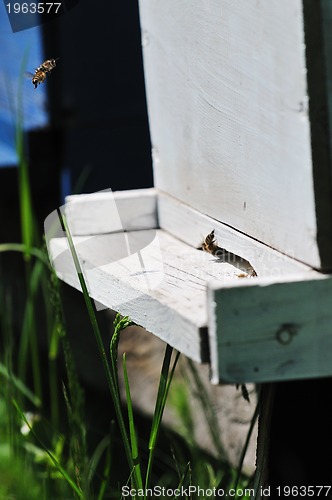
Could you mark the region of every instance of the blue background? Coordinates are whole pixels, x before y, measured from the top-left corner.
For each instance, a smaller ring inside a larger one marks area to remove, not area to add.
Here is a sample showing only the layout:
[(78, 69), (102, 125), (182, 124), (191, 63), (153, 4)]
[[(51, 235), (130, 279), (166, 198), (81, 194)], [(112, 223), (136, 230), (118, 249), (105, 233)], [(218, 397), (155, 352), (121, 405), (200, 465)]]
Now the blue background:
[[(13, 33), (9, 21), (4, 3), (0, 2), (0, 45), (1, 49), (0, 64), (0, 167), (17, 165), (17, 158), (15, 146), (15, 126), (19, 103), (19, 87), (22, 86), (23, 125), (25, 130), (36, 129), (48, 124), (48, 114), (46, 108), (46, 84), (40, 86), (35, 90), (30, 80), (22, 76), (21, 69), (26, 53), (28, 66), (24, 69), (33, 73), (35, 69), (45, 58), (42, 50), (41, 31), (40, 26), (28, 29), (24, 31)], [(38, 19), (36, 14), (36, 24)]]

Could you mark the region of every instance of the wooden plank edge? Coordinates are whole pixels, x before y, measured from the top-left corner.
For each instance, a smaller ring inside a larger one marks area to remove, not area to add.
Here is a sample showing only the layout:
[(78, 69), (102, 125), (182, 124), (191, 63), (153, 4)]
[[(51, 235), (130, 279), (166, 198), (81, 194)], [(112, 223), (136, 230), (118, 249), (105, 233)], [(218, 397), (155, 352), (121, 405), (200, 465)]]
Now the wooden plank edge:
[(208, 304), (208, 323), (211, 369), (211, 382), (215, 384), (224, 383), (256, 383), (332, 376), (332, 365), (330, 357), (332, 350), (332, 276), (317, 273), (312, 279), (307, 279), (307, 274), (276, 279), (257, 278), (226, 284), (222, 288), (216, 283), (209, 283), (207, 296)]
[(307, 80), (310, 126), (313, 182), (317, 226), (316, 237), (320, 260), (319, 268), (328, 271), (332, 271), (332, 194), (331, 171), (331, 121), (332, 117), (331, 96), (332, 67), (331, 60), (332, 53), (331, 34), (331, 18), (332, 14), (331, 3), (327, 1), (303, 0), (304, 31), (306, 54)]
[(120, 191), (116, 191), (106, 190), (94, 193), (77, 195), (71, 195), (66, 198), (65, 210), (69, 226), (73, 235), (80, 236), (102, 234), (114, 232), (158, 228), (157, 205), (157, 191), (153, 188), (143, 189)]
[[(118, 281), (112, 281), (102, 268), (96, 267), (92, 269), (83, 270), (90, 296), (99, 303), (124, 315), (129, 315), (134, 322), (151, 332), (191, 359), (200, 363), (205, 363), (209, 361), (207, 326), (199, 326), (191, 322), (185, 317), (156, 299), (144, 293), (138, 293), (126, 284)], [(66, 238), (55, 238), (50, 241), (50, 251), (56, 273), (60, 279), (78, 290), (82, 291), (67, 243)], [(118, 302), (120, 296), (132, 298), (126, 302)], [(157, 324), (155, 318), (159, 318)]]

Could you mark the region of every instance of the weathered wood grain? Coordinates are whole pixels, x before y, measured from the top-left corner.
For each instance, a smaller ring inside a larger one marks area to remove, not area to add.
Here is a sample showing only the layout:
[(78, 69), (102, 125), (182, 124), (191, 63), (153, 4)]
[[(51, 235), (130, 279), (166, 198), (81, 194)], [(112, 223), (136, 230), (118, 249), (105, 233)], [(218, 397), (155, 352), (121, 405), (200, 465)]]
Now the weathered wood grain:
[[(208, 279), (218, 280), (219, 284), (236, 279), (241, 279), (237, 276), (242, 273), (241, 265), (224, 263), (209, 254), (193, 248), (161, 230), (150, 230), (98, 235), (91, 237), (74, 236), (74, 241), (91, 297), (110, 308), (130, 316), (132, 320), (141, 325), (189, 357), (199, 362), (208, 361), (207, 334), (207, 311), (206, 292)], [(74, 267), (69, 249), (65, 238), (54, 238), (50, 243), (53, 264), (59, 277), (72, 286), (80, 290), (80, 286)]]
[(197, 247), (205, 236), (213, 229), (219, 245), (228, 251), (245, 259), (251, 264), (260, 277), (271, 277), (273, 278), (292, 274), (296, 275), (304, 273), (310, 274), (315, 273), (310, 267), (303, 264), (288, 256), (276, 251), (271, 248), (196, 210), (165, 193), (158, 192), (158, 219), (161, 228), (174, 235), (192, 246)]
[(306, 272), (313, 273), (311, 268), (288, 256), (282, 254), (261, 243), (194, 209), (173, 197), (156, 189), (143, 189), (117, 192), (108, 191), (67, 197), (65, 211), (73, 235), (93, 235), (143, 229), (154, 229), (158, 227), (195, 248), (199, 246), (206, 235), (214, 229), (218, 244), (229, 252), (250, 262), (259, 275), (275, 277)]
[[(209, 361), (209, 351), (214, 382), (256, 382), (328, 374), (329, 370), (319, 358), (316, 365), (301, 358), (308, 347), (311, 355), (317, 338), (310, 324), (311, 318), (304, 314), (300, 346), (294, 341), (288, 343), (287, 332), (280, 331), (280, 325), (298, 325), (302, 311), (309, 312), (312, 306), (311, 291), (316, 302), (315, 316), (326, 318), (326, 302), (320, 309), (321, 283), (325, 287), (325, 278), (310, 268), (216, 221), (166, 194), (153, 190), (144, 190), (137, 193), (121, 192), (122, 211), (116, 193), (99, 193), (72, 197), (66, 206), (74, 236), (74, 240), (91, 296), (100, 304), (128, 315), (136, 322), (196, 361)], [(56, 271), (61, 279), (80, 290), (80, 286), (65, 238), (52, 238), (48, 245)], [(203, 238), (214, 228), (219, 245), (229, 251), (224, 262), (197, 249)], [(135, 217), (146, 226), (151, 219), (155, 225), (158, 219), (162, 229), (121, 231), (121, 224), (126, 228), (137, 223)], [(258, 278), (239, 278), (250, 270), (249, 261), (258, 273)], [(98, 234), (105, 226), (114, 233)], [(87, 236), (76, 236), (86, 230)], [(279, 335), (281, 340), (272, 336)]]
[[(153, 148), (155, 186), (201, 212), (315, 268), (320, 268), (322, 264), (318, 249), (308, 106), (302, 0), (258, 2), (254, 0), (219, 0), (161, 1), (140, 1), (140, 7), (148, 106)], [(323, 183), (330, 182), (325, 171)]]
[(138, 189), (136, 190), (118, 191), (114, 192), (107, 190), (89, 194), (68, 196), (66, 199), (65, 211), (71, 231), (73, 235), (94, 235), (114, 232), (158, 228), (157, 213), (157, 194), (155, 189)]
[(306, 279), (305, 275), (281, 280), (256, 279), (226, 284), (221, 288), (218, 284), (211, 284), (208, 289), (209, 330), (212, 377), (213, 382), (263, 382), (331, 376), (332, 372), (331, 356), (332, 348), (332, 277), (318, 274), (316, 279)]

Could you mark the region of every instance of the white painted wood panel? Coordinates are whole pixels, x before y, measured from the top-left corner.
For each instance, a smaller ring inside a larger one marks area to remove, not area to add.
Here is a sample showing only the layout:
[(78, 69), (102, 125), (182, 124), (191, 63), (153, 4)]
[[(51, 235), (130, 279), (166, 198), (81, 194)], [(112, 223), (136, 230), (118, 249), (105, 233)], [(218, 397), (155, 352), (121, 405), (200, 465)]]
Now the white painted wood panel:
[(107, 191), (90, 194), (68, 196), (66, 200), (65, 212), (72, 234), (78, 236), (105, 234), (115, 232), (160, 228), (196, 249), (200, 246), (205, 236), (213, 230), (220, 247), (224, 248), (229, 252), (250, 262), (260, 277), (277, 277), (285, 275), (304, 273), (315, 273), (311, 268), (257, 241), (242, 234), (228, 226), (201, 213), (171, 196), (152, 188), (117, 192)]
[(315, 279), (308, 279), (304, 276), (292, 277), (288, 279), (278, 280), (265, 279), (245, 280), (223, 285), (210, 283), (208, 291), (209, 330), (212, 377), (212, 382), (265, 382), (331, 376), (332, 370), (331, 362), (332, 342), (331, 328), (332, 320), (332, 277), (316, 273)]
[[(197, 361), (208, 361), (207, 334), (207, 281), (212, 279), (224, 284), (230, 280), (249, 279), (255, 278), (240, 278), (243, 267), (221, 262), (211, 255), (191, 247), (161, 230), (143, 230), (121, 233), (99, 234), (95, 236), (74, 236), (74, 241), (91, 297), (107, 307), (130, 316), (132, 320), (141, 325), (189, 357)], [(49, 246), (54, 268), (62, 280), (81, 291), (80, 286), (66, 238), (52, 238)]]
[(164, 193), (158, 191), (158, 219), (160, 227), (181, 240), (195, 247), (198, 246), (207, 234), (214, 230), (218, 245), (232, 254), (247, 260), (252, 265), (259, 277), (264, 277), (275, 278), (288, 275), (309, 275), (317, 273), (307, 266), (255, 240), (212, 218), (201, 213), (187, 205)]
[(158, 226), (157, 213), (157, 194), (155, 189), (136, 189), (138, 190), (115, 191), (107, 190), (89, 194), (68, 196), (66, 199), (65, 211), (69, 226), (72, 234), (78, 236), (103, 234), (113, 232), (117, 232), (157, 228)]
[(186, 203), (197, 210), (313, 267), (320, 268), (320, 261), (316, 239), (316, 227), (308, 109), (302, 4), (301, 0), (273, 0), (258, 2), (254, 0), (190, 0), (179, 2), (175, 0), (140, 0), (140, 7), (145, 73), (150, 124), (153, 148), (155, 186)]
[[(91, 297), (104, 306), (128, 315), (136, 322), (189, 357), (200, 362), (211, 362), (213, 382), (261, 382), (332, 375), (329, 357), (331, 344), (330, 333), (332, 302), (331, 277), (323, 275), (214, 220), (167, 195), (154, 190), (118, 193), (106, 192), (71, 197), (65, 208), (73, 229), (79, 233), (88, 232), (85, 236), (74, 235), (74, 241)], [(66, 239), (62, 237), (47, 238), (50, 256), (59, 277), (80, 291), (80, 286)], [(204, 236), (214, 228), (219, 245), (241, 257), (224, 262), (196, 248)], [(151, 219), (155, 226), (159, 217), (162, 229), (127, 230), (128, 225), (136, 224), (135, 217), (146, 227)], [(242, 258), (249, 260), (256, 266), (259, 278), (242, 278), (244, 272), (248, 271), (248, 264)], [(100, 231), (104, 215), (109, 232), (104, 235)], [(115, 227), (120, 213), (124, 230)], [(50, 223), (45, 225), (56, 229), (56, 220), (52, 217)], [(50, 234), (64, 235), (58, 221), (59, 230)]]

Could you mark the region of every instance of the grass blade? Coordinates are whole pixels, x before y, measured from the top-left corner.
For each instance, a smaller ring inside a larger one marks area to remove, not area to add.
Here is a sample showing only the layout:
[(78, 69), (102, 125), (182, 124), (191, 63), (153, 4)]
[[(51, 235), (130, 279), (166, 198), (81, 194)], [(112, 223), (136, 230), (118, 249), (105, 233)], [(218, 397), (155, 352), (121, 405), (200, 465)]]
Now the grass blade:
[(2, 376), (13, 384), (16, 389), (25, 397), (38, 408), (42, 407), (41, 406), (41, 400), (35, 395), (33, 393), (20, 379), (8, 371), (7, 367), (2, 363), (0, 361), (0, 375)]
[(123, 317), (118, 313), (115, 318), (113, 325), (114, 326), (114, 330), (111, 341), (110, 346), (110, 353), (112, 372), (113, 380), (116, 386), (118, 392), (119, 394), (118, 377), (118, 369), (117, 362), (118, 350), (118, 346), (120, 338), (120, 334), (122, 330), (133, 324), (127, 316)]
[[(186, 465), (184, 472), (181, 474), (179, 482), (177, 486), (177, 489), (181, 490), (182, 486), (183, 486), (186, 479), (188, 475), (189, 473), (190, 475), (190, 463), (189, 461)], [(179, 497), (175, 496), (174, 495), (173, 500), (175, 500)]]
[(126, 364), (126, 357), (123, 353), (123, 368), (124, 378), (126, 393), (126, 399), (128, 414), (129, 427), (131, 444), (131, 448), (133, 461), (135, 465), (136, 475), (138, 483), (138, 488), (143, 488), (143, 484), (140, 465), (139, 460), (138, 446), (134, 421), (132, 402), (130, 391), (129, 381), (128, 376)]
[(208, 393), (205, 388), (200, 378), (196, 368), (194, 364), (191, 360), (187, 359), (186, 365), (188, 368), (194, 384), (194, 393), (195, 397), (199, 402), (203, 412), (207, 425), (208, 432), (210, 433), (211, 440), (215, 447), (221, 460), (225, 460), (225, 453), (220, 438), (221, 433), (219, 423), (214, 407), (213, 403), (210, 398)]
[(30, 348), (32, 372), (33, 374), (34, 390), (37, 396), (41, 398), (42, 392), (41, 375), (39, 351), (37, 338), (36, 311), (35, 302), (38, 289), (40, 285), (43, 271), (43, 266), (40, 260), (33, 262), (29, 262), (29, 270), (27, 280), (27, 293), (22, 326), (22, 331), (18, 353), (18, 365), (19, 375), (21, 379), (25, 379), (26, 375), (28, 359), (28, 353)]
[(252, 434), (259, 414), (259, 401), (258, 401), (253, 415), (251, 419), (250, 425), (247, 434), (246, 438), (241, 454), (239, 462), (235, 479), (234, 484), (234, 489), (236, 490), (238, 486), (240, 479), (242, 471), (244, 461), (249, 445)]
[(29, 178), (28, 163), (25, 153), (24, 142), (24, 132), (23, 127), (24, 123), (22, 95), (22, 89), (24, 78), (24, 73), (28, 57), (28, 52), (26, 49), (21, 65), (19, 83), (17, 93), (17, 107), (16, 130), (16, 148), (18, 159), (18, 189), (20, 208), (20, 216), (22, 241), (26, 247), (24, 255), (27, 262), (30, 260), (30, 250), (33, 244), (35, 229)]
[(83, 294), (92, 328), (94, 333), (100, 355), (113, 401), (114, 406), (125, 451), (127, 460), (129, 466), (130, 472), (133, 472), (133, 482), (136, 489), (138, 484), (135, 472), (135, 465), (132, 458), (130, 443), (122, 414), (121, 403), (117, 386), (111, 371), (104, 347), (95, 312), (93, 300), (90, 298), (83, 274), (80, 264), (73, 241), (65, 216), (58, 210), (59, 219), (66, 235), (76, 270)]
[(55, 457), (48, 449), (38, 437), (31, 426), (29, 421), (26, 417), (16, 401), (13, 399), (13, 404), (15, 407), (21, 418), (25, 423), (28, 427), (30, 431), (38, 441), (40, 445), (45, 451), (52, 461), (57, 469), (75, 493), (80, 499), (85, 497), (80, 489), (72, 479), (67, 472), (61, 465)]
[(34, 247), (30, 247), (23, 243), (3, 243), (5, 244), (0, 244), (0, 253), (3, 252), (12, 252), (10, 251), (23, 253), (24, 255), (33, 256), (41, 260), (48, 268), (50, 265), (46, 255), (44, 251), (38, 248)]
[(153, 419), (151, 429), (149, 443), (149, 455), (146, 475), (145, 484), (145, 490), (146, 492), (149, 486), (155, 452), (157, 440), (159, 433), (162, 418), (164, 410), (169, 389), (180, 354), (178, 351), (177, 353), (172, 367), (170, 371), (170, 366), (173, 348), (167, 344), (162, 368), (161, 373), (160, 380)]

